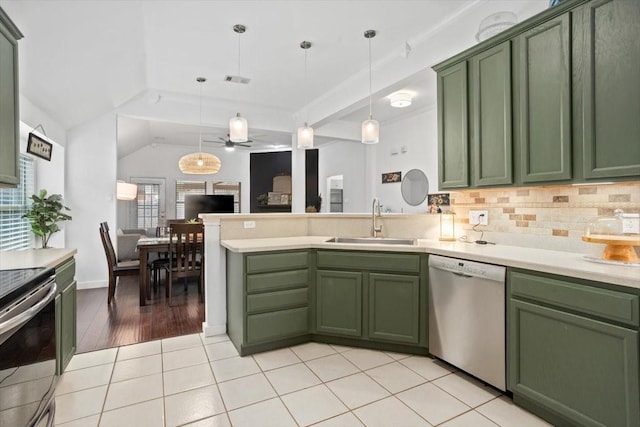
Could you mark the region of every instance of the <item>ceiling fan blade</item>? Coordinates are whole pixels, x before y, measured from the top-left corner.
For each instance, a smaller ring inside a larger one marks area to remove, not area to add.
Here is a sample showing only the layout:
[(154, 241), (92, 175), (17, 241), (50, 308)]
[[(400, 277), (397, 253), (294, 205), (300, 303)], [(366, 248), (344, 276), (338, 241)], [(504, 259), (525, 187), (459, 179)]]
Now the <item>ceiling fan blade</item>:
[(234, 143), (235, 146), (247, 147), (251, 147), (251, 145), (244, 143)]
[(223, 144), (227, 142), (226, 141), (222, 141), (208, 140), (203, 139), (202, 141), (204, 142), (211, 143)]

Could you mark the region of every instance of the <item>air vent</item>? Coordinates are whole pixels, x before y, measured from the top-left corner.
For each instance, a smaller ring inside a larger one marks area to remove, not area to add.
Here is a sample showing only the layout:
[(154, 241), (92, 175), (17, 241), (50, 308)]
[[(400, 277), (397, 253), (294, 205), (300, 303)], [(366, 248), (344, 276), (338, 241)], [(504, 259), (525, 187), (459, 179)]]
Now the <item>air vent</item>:
[(251, 79), (246, 77), (230, 75), (226, 75), (224, 79), (224, 81), (228, 82), (244, 84), (248, 84), (249, 83)]

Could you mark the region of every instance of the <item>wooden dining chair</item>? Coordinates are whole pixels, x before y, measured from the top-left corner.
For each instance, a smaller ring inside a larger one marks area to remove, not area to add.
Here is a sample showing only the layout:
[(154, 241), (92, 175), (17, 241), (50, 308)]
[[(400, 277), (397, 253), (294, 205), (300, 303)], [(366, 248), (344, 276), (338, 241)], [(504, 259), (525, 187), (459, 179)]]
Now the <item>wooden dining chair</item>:
[(170, 230), (169, 234), (171, 243), (169, 246), (169, 258), (172, 262), (166, 267), (168, 275), (167, 285), (168, 295), (168, 303), (171, 307), (173, 294), (172, 290), (173, 280), (182, 278), (186, 286), (186, 282), (189, 277), (196, 277), (198, 281), (198, 290), (200, 303), (203, 301), (204, 284), (204, 227), (202, 223), (176, 223), (170, 225)]
[(110, 304), (114, 297), (117, 281), (120, 276), (139, 275), (139, 260), (122, 261), (118, 263), (109, 233), (109, 228), (107, 222), (101, 222), (99, 230), (102, 243), (104, 248), (108, 266), (109, 273), (108, 296), (108, 304)]

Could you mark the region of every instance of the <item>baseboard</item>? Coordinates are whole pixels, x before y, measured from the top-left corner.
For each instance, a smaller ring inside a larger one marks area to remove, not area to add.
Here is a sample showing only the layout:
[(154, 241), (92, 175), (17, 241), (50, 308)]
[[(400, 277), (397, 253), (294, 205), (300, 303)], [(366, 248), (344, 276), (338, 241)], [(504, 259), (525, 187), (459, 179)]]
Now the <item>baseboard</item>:
[(80, 290), (88, 289), (103, 288), (107, 288), (108, 286), (108, 281), (90, 281), (86, 282), (78, 282), (77, 285), (77, 289)]
[(202, 324), (203, 332), (205, 337), (218, 335), (222, 334), (226, 334), (227, 330), (226, 323), (225, 324), (217, 325), (209, 325), (208, 323), (204, 322)]

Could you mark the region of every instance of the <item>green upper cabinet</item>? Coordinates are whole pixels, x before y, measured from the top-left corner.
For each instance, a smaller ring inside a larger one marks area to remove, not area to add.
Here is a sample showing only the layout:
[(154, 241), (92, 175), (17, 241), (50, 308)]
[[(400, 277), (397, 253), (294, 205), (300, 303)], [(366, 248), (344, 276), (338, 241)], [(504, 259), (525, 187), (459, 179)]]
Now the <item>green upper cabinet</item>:
[(512, 149), (512, 114), (511, 53), (510, 40), (472, 57), (470, 61), (471, 78), (470, 83), (472, 130), (471, 135), (473, 182), (473, 186), (502, 185), (513, 184)]
[(0, 7), (0, 187), (7, 185), (14, 186), (19, 183), (19, 101), (18, 78), (18, 47), (17, 40), (23, 37), (21, 33)]
[(571, 116), (570, 15), (566, 13), (531, 29), (517, 37), (516, 46), (518, 58), (519, 86), (519, 120), (520, 178), (522, 183), (544, 182), (571, 179), (572, 150), (571, 141)]
[(438, 84), (439, 188), (444, 189), (585, 182), (601, 179), (616, 181), (640, 179), (640, 24), (640, 0), (567, 0), (435, 66)]
[(583, 6), (577, 21), (582, 27), (577, 32), (582, 45), (576, 53), (582, 60), (576, 62), (576, 76), (581, 79), (582, 108), (576, 130), (582, 134), (582, 163), (585, 179), (640, 176), (640, 1), (610, 0), (595, 0)]
[(438, 105), (439, 183), (439, 189), (468, 187), (469, 183), (468, 145), (467, 62), (461, 62), (439, 72), (437, 90)]

